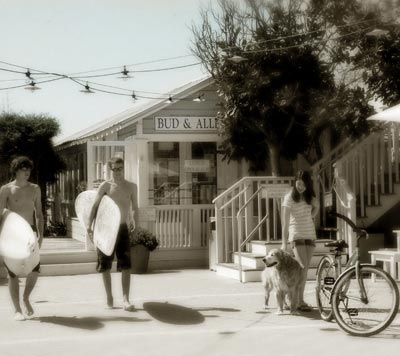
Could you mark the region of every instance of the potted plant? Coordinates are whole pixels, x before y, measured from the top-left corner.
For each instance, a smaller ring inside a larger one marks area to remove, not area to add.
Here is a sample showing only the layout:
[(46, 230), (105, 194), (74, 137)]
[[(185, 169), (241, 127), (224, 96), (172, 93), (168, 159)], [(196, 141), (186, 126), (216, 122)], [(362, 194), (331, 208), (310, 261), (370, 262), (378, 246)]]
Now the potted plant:
[(148, 268), (149, 256), (150, 252), (156, 249), (159, 243), (155, 235), (148, 230), (140, 227), (136, 227), (134, 231), (130, 234), (131, 256), (131, 273), (146, 273)]

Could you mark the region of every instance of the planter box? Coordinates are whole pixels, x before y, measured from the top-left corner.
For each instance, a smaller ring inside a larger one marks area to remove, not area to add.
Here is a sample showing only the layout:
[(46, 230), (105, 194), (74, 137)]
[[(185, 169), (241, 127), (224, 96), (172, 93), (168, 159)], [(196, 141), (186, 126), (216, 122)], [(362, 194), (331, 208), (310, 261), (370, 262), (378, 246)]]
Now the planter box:
[(147, 247), (144, 246), (139, 244), (132, 247), (131, 248), (131, 273), (134, 274), (142, 274), (147, 272), (148, 270), (149, 258), (150, 252)]

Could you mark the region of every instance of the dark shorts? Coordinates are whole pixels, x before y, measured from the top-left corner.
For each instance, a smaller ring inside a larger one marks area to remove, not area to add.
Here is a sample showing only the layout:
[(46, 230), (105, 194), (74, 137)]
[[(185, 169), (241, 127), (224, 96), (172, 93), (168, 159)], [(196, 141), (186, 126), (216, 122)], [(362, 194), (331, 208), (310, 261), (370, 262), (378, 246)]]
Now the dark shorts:
[(291, 242), (291, 247), (294, 248), (298, 246), (311, 246), (315, 247), (315, 240), (309, 239), (298, 239)]
[(101, 273), (111, 269), (115, 253), (117, 257), (117, 270), (119, 271), (131, 268), (130, 249), (130, 245), (128, 228), (126, 224), (121, 224), (119, 229), (115, 247), (113, 252), (110, 257), (106, 255), (98, 249), (96, 249), (98, 258), (96, 270)]
[[(17, 277), (13, 272), (9, 270), (9, 269), (5, 263), (4, 261), (3, 263), (7, 271), (10, 278), (13, 278)], [(40, 261), (31, 272), (36, 272), (40, 273)], [(36, 226), (32, 225), (31, 226), (32, 230), (35, 232), (37, 232)]]

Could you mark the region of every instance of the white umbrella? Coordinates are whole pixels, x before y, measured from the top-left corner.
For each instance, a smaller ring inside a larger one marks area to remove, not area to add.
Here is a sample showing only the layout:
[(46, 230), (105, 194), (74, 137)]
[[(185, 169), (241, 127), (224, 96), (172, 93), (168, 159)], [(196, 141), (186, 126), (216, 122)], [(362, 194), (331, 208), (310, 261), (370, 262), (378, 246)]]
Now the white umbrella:
[(400, 104), (396, 105), (383, 111), (373, 115), (368, 118), (367, 120), (387, 121), (398, 122), (400, 122)]

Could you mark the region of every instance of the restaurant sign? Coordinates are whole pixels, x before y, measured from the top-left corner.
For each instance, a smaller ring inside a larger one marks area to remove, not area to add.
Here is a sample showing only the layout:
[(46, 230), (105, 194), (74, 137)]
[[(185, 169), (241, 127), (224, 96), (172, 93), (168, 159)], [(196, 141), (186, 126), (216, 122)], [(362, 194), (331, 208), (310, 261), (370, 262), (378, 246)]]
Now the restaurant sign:
[(154, 125), (155, 127), (155, 131), (169, 131), (167, 132), (176, 131), (183, 131), (187, 132), (192, 131), (217, 131), (216, 121), (216, 117), (155, 117)]

